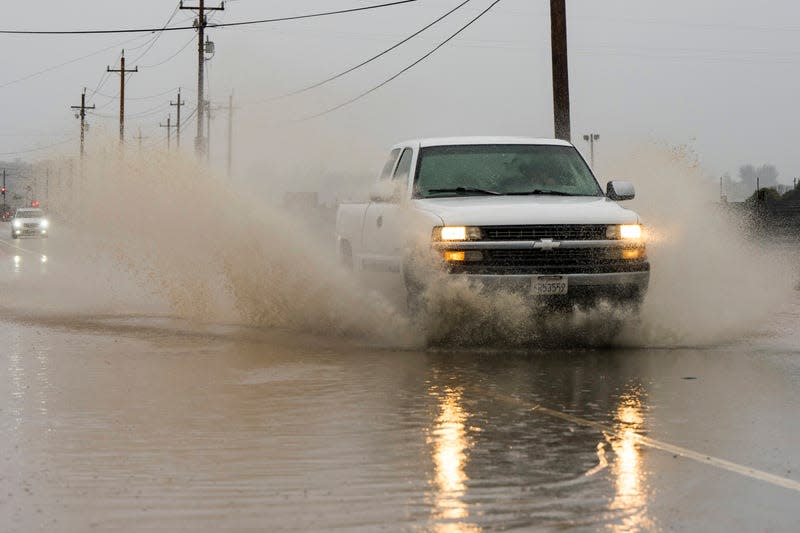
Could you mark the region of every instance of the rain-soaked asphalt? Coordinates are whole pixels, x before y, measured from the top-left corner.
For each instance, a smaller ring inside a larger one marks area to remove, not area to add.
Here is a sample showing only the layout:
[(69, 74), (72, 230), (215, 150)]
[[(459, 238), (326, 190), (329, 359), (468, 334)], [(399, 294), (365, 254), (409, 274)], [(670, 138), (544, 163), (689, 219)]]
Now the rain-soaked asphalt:
[[(177, 530), (215, 531), (225, 528), (276, 531), (397, 531), (590, 530), (797, 531), (800, 517), (800, 292), (791, 308), (775, 314), (761, 333), (724, 345), (694, 348), (539, 351), (418, 351), (377, 349), (354, 341), (235, 326), (205, 325), (159, 317), (17, 312), (14, 299), (26, 294), (0, 286), (0, 531)], [(46, 270), (58, 240), (23, 242), (28, 252), (17, 254), (3, 235), (0, 253), (4, 271)]]

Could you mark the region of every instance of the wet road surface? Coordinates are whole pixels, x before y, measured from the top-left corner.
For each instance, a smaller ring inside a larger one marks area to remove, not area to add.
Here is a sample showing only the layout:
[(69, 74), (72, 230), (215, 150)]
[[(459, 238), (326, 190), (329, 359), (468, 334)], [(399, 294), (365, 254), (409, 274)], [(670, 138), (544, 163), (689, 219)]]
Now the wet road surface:
[(348, 340), (228, 325), (200, 324), (161, 316), (17, 311), (12, 300), (21, 294), (9, 289), (14, 269), (43, 268), (41, 257), (59, 248), (56, 239), (18, 242), (29, 252), (15, 254), (6, 244), (0, 256), (7, 268), (0, 308), (0, 530), (215, 530), (231, 528), (271, 531), (377, 531), (610, 530), (797, 531), (800, 492), (800, 294), (791, 308), (777, 314), (759, 334), (716, 347), (536, 351), (392, 350)]

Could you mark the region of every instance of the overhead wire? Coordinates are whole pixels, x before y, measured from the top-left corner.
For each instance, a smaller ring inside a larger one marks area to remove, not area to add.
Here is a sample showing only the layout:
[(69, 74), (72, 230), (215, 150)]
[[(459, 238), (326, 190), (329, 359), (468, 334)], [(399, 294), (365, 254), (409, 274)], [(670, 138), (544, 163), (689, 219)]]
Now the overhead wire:
[[(401, 5), (418, 2), (420, 0), (396, 0), (385, 3), (331, 11), (275, 18), (246, 21), (208, 24), (207, 27), (212, 28), (234, 27), (281, 22), (351, 13)], [(159, 28), (144, 28), (100, 30), (0, 30), (0, 34), (25, 35), (90, 35), (124, 33), (146, 33), (171, 31), (196, 30), (196, 26), (174, 26)]]
[(141, 65), (142, 68), (149, 69), (164, 65), (165, 64), (173, 59), (186, 49), (190, 45), (195, 41), (195, 37), (193, 35), (179, 50), (165, 59), (157, 63), (152, 64), (148, 65)]
[[(148, 47), (136, 58), (132, 61), (135, 63), (142, 59), (153, 47), (163, 34), (163, 31), (159, 31)], [(162, 27), (162, 30), (167, 27), (177, 14), (180, 9), (180, 4), (177, 4), (174, 9), (172, 13)]]
[(390, 47), (352, 67), (333, 76), (299, 89), (286, 93), (259, 101), (260, 103), (278, 100), (297, 95), (319, 87), (344, 76), (356, 70), (361, 68), (385, 55), (403, 45), (440, 22), (447, 17), (464, 6), (472, 0), (464, 0), (464, 1), (437, 18), (425, 26)]
[(2, 88), (31, 79), (74, 63), (84, 60), (112, 49), (117, 48), (131, 42), (141, 39), (141, 35), (127, 40), (126, 40), (90, 53), (38, 71), (14, 80), (0, 84), (0, 88)]
[(490, 5), (467, 23), (427, 53), (409, 65), (379, 84), (342, 103), (318, 113), (296, 120), (298, 121), (305, 121), (320, 117), (331, 113), (350, 105), (385, 86), (416, 66), (432, 55), (485, 15), (502, 0), (494, 0)]
[(35, 152), (44, 150), (65, 144), (73, 141), (78, 138), (73, 136), (70, 138), (47, 145), (23, 150), (7, 152), (0, 153), (0, 156), (18, 155), (23, 154)]

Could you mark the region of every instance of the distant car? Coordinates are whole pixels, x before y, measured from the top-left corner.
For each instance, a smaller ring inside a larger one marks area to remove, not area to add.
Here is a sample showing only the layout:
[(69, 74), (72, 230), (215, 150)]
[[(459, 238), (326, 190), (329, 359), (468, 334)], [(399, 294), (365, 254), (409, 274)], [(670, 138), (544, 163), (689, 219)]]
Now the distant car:
[(13, 211), (9, 209), (5, 209), (5, 210), (0, 211), (0, 221), (5, 222), (10, 221), (13, 216)]
[(46, 238), (50, 227), (49, 221), (42, 209), (28, 208), (21, 208), (16, 210), (12, 222), (11, 237), (15, 239), (24, 236), (36, 236)]

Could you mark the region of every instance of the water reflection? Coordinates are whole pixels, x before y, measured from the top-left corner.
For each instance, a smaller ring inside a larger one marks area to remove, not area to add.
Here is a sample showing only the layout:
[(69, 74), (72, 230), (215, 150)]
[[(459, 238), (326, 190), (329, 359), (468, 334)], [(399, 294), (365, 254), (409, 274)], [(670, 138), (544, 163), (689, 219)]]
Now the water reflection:
[(611, 510), (622, 513), (623, 520), (610, 528), (614, 531), (636, 531), (653, 529), (654, 525), (648, 514), (648, 500), (647, 477), (642, 464), (641, 450), (639, 442), (640, 434), (644, 427), (642, 391), (637, 388), (621, 396), (615, 413), (617, 434), (608, 437), (616, 457), (612, 467), (615, 485), (615, 496), (610, 506)]
[(26, 253), (26, 255), (13, 255), (13, 273), (18, 274), (24, 271), (29, 272), (38, 269), (39, 272), (43, 273), (47, 273), (47, 266), (49, 259), (46, 254), (42, 254)]
[(444, 533), (470, 533), (482, 531), (480, 527), (469, 522), (469, 508), (464, 499), (468, 477), (465, 471), (468, 460), (467, 452), (470, 446), (466, 428), (467, 414), (461, 403), (461, 391), (447, 387), (440, 391), (433, 387), (431, 394), (437, 398), (439, 412), (429, 442), (433, 447), (433, 457), (435, 472), (433, 483), (436, 489), (432, 517), (435, 521), (433, 531)]

